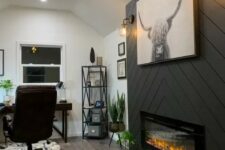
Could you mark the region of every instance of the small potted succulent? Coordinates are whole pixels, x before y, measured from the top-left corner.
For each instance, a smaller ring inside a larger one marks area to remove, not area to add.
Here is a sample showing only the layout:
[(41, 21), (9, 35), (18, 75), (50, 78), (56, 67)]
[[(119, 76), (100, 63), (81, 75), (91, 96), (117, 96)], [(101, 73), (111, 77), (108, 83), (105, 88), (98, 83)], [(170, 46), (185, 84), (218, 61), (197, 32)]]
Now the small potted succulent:
[(121, 96), (117, 90), (117, 105), (118, 119), (119, 123), (118, 121), (119, 125), (119, 130), (120, 132), (125, 130), (125, 125), (123, 121), (124, 119), (125, 105), (125, 94), (123, 93), (122, 92)]
[(1, 80), (0, 83), (0, 88), (3, 88), (5, 91), (4, 102), (6, 105), (10, 105), (13, 98), (11, 98), (13, 97), (9, 95), (10, 90), (14, 89), (13, 88), (13, 84), (11, 80)]
[(117, 105), (115, 101), (111, 101), (109, 104), (109, 112), (112, 122), (109, 123), (109, 130), (112, 132), (118, 132), (119, 127), (118, 124), (117, 120), (118, 116)]

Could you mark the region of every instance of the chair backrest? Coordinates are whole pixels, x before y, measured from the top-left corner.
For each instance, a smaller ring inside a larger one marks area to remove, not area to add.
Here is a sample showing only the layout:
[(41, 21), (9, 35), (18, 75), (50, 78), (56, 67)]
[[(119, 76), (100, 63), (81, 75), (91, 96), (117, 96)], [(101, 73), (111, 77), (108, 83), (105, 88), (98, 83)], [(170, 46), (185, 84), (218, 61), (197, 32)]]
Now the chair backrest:
[(52, 134), (53, 122), (56, 103), (57, 95), (56, 91), (55, 86), (19, 86), (16, 91), (16, 95), (15, 112), (13, 121), (12, 132), (12, 140), (16, 142), (28, 142), (32, 143), (49, 138)]

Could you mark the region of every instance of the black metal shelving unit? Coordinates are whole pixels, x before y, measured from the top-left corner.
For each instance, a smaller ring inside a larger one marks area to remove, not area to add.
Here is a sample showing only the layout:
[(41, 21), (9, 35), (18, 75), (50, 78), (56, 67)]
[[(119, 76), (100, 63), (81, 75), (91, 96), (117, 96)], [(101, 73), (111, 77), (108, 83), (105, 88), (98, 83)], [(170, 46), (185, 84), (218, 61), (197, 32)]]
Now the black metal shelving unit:
[[(82, 138), (103, 138), (107, 136), (108, 136), (108, 120), (107, 99), (107, 67), (105, 66), (82, 66), (81, 71), (82, 69)], [(100, 122), (93, 122), (92, 120), (92, 116), (94, 111), (100, 112), (102, 117)], [(90, 135), (90, 128), (92, 128), (93, 127), (98, 128), (99, 131), (100, 129), (102, 134), (100, 134), (96, 136)], [(104, 106), (100, 108), (95, 108), (95, 102), (98, 101), (103, 101), (104, 105)]]

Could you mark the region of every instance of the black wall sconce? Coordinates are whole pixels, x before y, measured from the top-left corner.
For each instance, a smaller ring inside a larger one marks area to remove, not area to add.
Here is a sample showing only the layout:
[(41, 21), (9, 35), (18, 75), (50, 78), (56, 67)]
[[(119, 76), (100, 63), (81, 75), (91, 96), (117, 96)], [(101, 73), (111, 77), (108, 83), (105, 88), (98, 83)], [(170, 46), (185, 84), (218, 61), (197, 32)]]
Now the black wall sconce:
[(120, 29), (120, 34), (121, 36), (125, 36), (126, 34), (126, 26), (129, 24), (133, 24), (135, 17), (134, 15), (131, 15), (127, 18), (123, 19), (123, 22)]

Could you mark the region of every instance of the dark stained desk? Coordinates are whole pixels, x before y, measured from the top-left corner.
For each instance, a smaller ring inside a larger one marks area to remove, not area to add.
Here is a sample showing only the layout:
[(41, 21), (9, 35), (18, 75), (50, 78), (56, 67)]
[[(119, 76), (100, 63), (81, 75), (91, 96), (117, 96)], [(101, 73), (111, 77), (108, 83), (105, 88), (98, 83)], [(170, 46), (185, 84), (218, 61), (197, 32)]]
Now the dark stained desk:
[[(55, 130), (55, 131), (59, 133), (66, 143), (67, 143), (67, 111), (72, 110), (72, 103), (57, 103), (56, 106), (56, 111), (61, 111), (62, 113), (62, 130), (59, 130), (54, 124), (53, 127)], [(14, 113), (14, 107), (15, 109), (14, 105), (10, 106), (0, 106), (0, 112), (1, 114), (5, 114)]]

